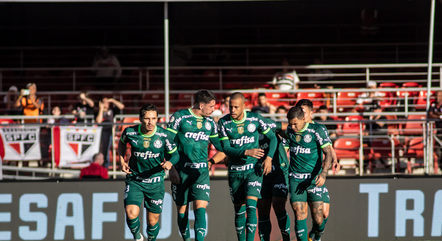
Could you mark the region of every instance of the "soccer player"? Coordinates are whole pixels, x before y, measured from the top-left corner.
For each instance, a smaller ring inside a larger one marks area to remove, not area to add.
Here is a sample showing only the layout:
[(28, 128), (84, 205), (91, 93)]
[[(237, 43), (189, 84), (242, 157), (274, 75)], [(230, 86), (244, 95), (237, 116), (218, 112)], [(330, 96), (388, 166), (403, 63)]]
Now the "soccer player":
[[(294, 107), (290, 109), (287, 115), (289, 123), (286, 133), (290, 151), (289, 183), (290, 197), (291, 204), (295, 214), (295, 230), (298, 241), (308, 241), (307, 228), (307, 200), (311, 201), (312, 216), (315, 224), (320, 225), (323, 223), (323, 210), (322, 187), (325, 182), (327, 173), (332, 161), (332, 154), (331, 143), (323, 129), (316, 125), (308, 123), (305, 118), (305, 113), (301, 107)], [(323, 161), (323, 151), (326, 157)]]
[[(315, 241), (320, 240), (325, 228), (326, 222), (327, 224), (329, 214), (330, 206), (330, 199), (328, 189), (324, 183), (322, 196), (323, 198), (323, 221), (321, 225), (319, 225), (313, 222), (312, 229), (309, 233), (309, 239)], [(325, 125), (314, 122), (312, 118), (313, 104), (310, 100), (306, 99), (300, 99), (296, 104), (296, 106), (300, 106), (303, 110), (305, 114), (305, 118), (307, 122), (313, 124), (317, 125), (324, 130), (325, 134), (327, 134), (327, 138), (329, 139), (328, 131)], [(333, 148), (331, 146), (333, 158), (332, 164), (334, 171), (339, 171), (340, 167), (339, 163), (338, 163), (336, 154)]]
[[(158, 220), (162, 211), (162, 207), (164, 195), (164, 170), (169, 170), (178, 160), (177, 148), (169, 136), (169, 132), (157, 125), (158, 113), (156, 106), (151, 104), (147, 104), (141, 107), (139, 114), (141, 124), (136, 125), (125, 128), (120, 139), (118, 149), (119, 156), (123, 172), (127, 173), (126, 178), (126, 184), (124, 204), (125, 206), (127, 224), (131, 231), (135, 240), (140, 241), (145, 240), (140, 233), (140, 225), (139, 216), (141, 205), (144, 199), (144, 205), (148, 212), (147, 218), (148, 222), (147, 232), (148, 236), (147, 240), (151, 241), (155, 241), (160, 229)], [(128, 163), (125, 159), (127, 144), (131, 145), (131, 155)]]
[[(177, 207), (178, 215), (178, 224), (183, 240), (189, 241), (190, 237), (188, 217), (188, 203), (193, 201), (193, 208), (195, 215), (194, 231), (196, 241), (204, 240), (206, 233), (206, 209), (210, 199), (210, 185), (208, 163), (208, 146), (210, 141), (217, 150), (221, 150), (217, 126), (213, 119), (210, 116), (215, 109), (216, 98), (213, 93), (207, 90), (200, 90), (194, 94), (194, 103), (192, 108), (179, 110), (173, 114), (167, 128), (171, 133), (177, 144), (180, 159), (175, 168), (178, 173), (179, 179), (176, 183), (172, 182), (172, 195)], [(171, 177), (174, 175), (172, 171)]]
[[(220, 119), (218, 123), (220, 127), (220, 138), (224, 152), (228, 157), (228, 175), (230, 191), (235, 211), (235, 224), (237, 236), (239, 241), (250, 241), (254, 240), (257, 224), (256, 208), (262, 185), (262, 174), (267, 174), (271, 171), (272, 159), (275, 153), (277, 145), (277, 140), (274, 133), (263, 120), (259, 114), (245, 111), (245, 98), (242, 93), (236, 92), (231, 95), (230, 102), (230, 113)], [(257, 160), (265, 156), (264, 150), (259, 148), (259, 133), (266, 135), (269, 139), (269, 149), (266, 157), (263, 162), (263, 168), (257, 164)]]
[[(286, 142), (281, 136), (276, 135), (278, 140), (277, 150), (272, 161), (272, 168), (270, 173), (263, 177), (261, 196), (263, 197), (258, 200), (258, 215), (259, 219), (258, 228), (261, 241), (269, 241), (271, 231), (270, 212), (272, 205), (278, 221), (278, 225), (282, 235), (283, 241), (290, 241), (290, 219), (289, 219), (285, 208), (288, 192), (288, 167), (289, 165), (285, 146)], [(281, 123), (267, 118), (262, 118), (264, 120), (275, 134), (281, 130)], [(260, 134), (259, 142), (260, 148), (264, 150), (265, 153), (268, 153), (270, 140), (264, 135)]]

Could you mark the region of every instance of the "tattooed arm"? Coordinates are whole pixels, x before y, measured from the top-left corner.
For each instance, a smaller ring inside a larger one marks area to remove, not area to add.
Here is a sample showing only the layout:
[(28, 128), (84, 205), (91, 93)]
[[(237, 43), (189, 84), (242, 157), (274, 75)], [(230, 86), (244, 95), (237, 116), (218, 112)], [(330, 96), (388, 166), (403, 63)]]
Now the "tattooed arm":
[(317, 176), (316, 181), (316, 186), (323, 186), (325, 182), (327, 173), (328, 173), (328, 169), (330, 168), (332, 160), (333, 160), (333, 151), (331, 145), (328, 145), (322, 148), (323, 152), (324, 150), (325, 158), (322, 165), (322, 172)]

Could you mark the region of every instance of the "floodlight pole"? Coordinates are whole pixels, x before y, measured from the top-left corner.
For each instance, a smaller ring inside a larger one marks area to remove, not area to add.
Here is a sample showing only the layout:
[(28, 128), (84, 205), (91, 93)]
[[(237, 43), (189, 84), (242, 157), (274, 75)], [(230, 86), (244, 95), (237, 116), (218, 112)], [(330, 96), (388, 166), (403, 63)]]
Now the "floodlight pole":
[[(431, 8), (429, 36), (429, 43), (428, 50), (429, 48), (428, 57), (428, 61), (427, 84), (427, 92), (426, 101), (427, 101), (426, 105), (427, 117), (430, 109), (430, 102), (432, 74), (433, 51), (434, 26), (435, 10), (435, 0), (431, 0)], [(427, 151), (427, 159), (425, 163), (425, 173), (428, 174), (430, 173), (430, 166), (432, 166), (432, 162), (433, 152), (432, 148), (431, 138), (430, 138), (433, 133), (430, 132), (430, 125), (427, 118), (425, 131), (427, 131), (425, 147)]]
[(169, 92), (169, 30), (168, 9), (168, 3), (164, 1), (164, 88), (165, 92), (164, 96), (165, 114), (166, 122), (170, 121), (169, 120), (169, 107), (170, 103)]

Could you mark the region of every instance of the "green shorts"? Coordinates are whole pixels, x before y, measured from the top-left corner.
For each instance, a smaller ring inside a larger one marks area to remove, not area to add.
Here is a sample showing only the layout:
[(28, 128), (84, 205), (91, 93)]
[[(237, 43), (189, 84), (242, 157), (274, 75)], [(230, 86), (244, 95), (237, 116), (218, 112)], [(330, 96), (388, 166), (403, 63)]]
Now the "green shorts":
[(281, 197), (286, 198), (288, 194), (288, 171), (285, 171), (279, 168), (274, 168), (274, 166), (272, 166), (272, 172), (267, 175), (266, 174), (263, 178), (262, 189), (261, 194), (262, 198), (266, 199), (270, 199), (275, 196), (276, 197)]
[(137, 205), (141, 208), (141, 204), (144, 200), (144, 206), (148, 212), (157, 213), (161, 213), (162, 211), (164, 195), (165, 191), (164, 186), (164, 181), (162, 176), (157, 176), (159, 177), (148, 178), (141, 181), (137, 180), (126, 179), (126, 186), (124, 196), (124, 205)]
[(174, 200), (177, 206), (181, 206), (186, 205), (190, 202), (198, 200), (210, 201), (210, 181), (209, 172), (206, 168), (205, 170), (197, 170), (187, 171), (179, 170), (178, 172), (181, 179), (181, 184), (171, 184), (172, 194)]
[(330, 203), (330, 198), (328, 190), (325, 184), (322, 186), (323, 194), (322, 192), (323, 202), (326, 203)]
[(261, 192), (263, 177), (261, 173), (258, 169), (252, 168), (250, 170), (240, 171), (231, 172), (229, 167), (229, 172), (228, 177), (230, 192), (233, 203), (239, 203), (244, 201), (247, 196), (251, 196), (261, 198)]
[(298, 202), (314, 202), (323, 201), (323, 187), (317, 187), (314, 182), (314, 178), (310, 177), (310, 174), (306, 173), (289, 173), (290, 199), (291, 203)]

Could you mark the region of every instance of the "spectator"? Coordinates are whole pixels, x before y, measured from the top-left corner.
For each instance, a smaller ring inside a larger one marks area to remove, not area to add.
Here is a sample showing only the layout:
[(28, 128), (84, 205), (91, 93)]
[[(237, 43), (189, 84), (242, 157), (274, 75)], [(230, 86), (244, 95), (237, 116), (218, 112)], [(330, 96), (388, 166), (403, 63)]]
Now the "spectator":
[[(310, 73), (316, 75), (314, 76), (309, 76), (308, 79), (309, 81), (313, 81), (317, 82), (320, 81), (324, 81), (329, 80), (333, 78), (333, 72), (327, 69), (316, 68)], [(314, 59), (313, 65), (322, 65), (323, 63), (318, 59)], [(316, 82), (315, 85), (317, 85)], [(327, 86), (329, 86), (328, 84)]]
[(260, 114), (263, 113), (269, 114), (268, 113), (272, 114), (275, 113), (276, 109), (276, 107), (271, 104), (267, 101), (266, 95), (264, 93), (260, 93), (258, 96), (258, 105), (253, 107), (251, 111), (253, 112), (260, 113)]
[(95, 178), (108, 179), (108, 170), (104, 167), (103, 166), (104, 160), (104, 156), (102, 153), (98, 153), (93, 155), (93, 160), (91, 164), (87, 167), (81, 169), (80, 176), (80, 178)]
[[(39, 116), (42, 112), (44, 108), (44, 103), (38, 98), (36, 94), (37, 92), (37, 87), (35, 83), (29, 83), (26, 85), (26, 89), (22, 89), (18, 98), (15, 103), (15, 107), (17, 108), (21, 107), (23, 115), (28, 116)], [(38, 121), (35, 119), (28, 119), (23, 122), (28, 123), (34, 123)]]
[[(380, 92), (372, 91), (370, 92), (362, 93), (358, 98), (356, 102), (358, 102), (357, 103), (363, 111), (368, 111), (373, 110), (373, 108), (377, 106), (379, 101), (379, 97), (378, 93)], [(368, 81), (367, 86), (367, 88), (371, 90), (375, 90), (377, 87), (377, 86), (376, 82), (372, 81)]]
[(86, 115), (93, 115), (94, 113), (94, 103), (92, 99), (90, 99), (86, 93), (83, 92), (79, 94), (80, 103), (76, 104), (75, 108), (72, 110), (72, 114), (74, 114), (76, 119), (76, 123), (83, 123), (87, 122), (86, 117)]
[(121, 110), (123, 110), (125, 106), (119, 101), (112, 98), (108, 98), (104, 97), (99, 102), (99, 109), (97, 115), (96, 113), (95, 121), (103, 126), (102, 131), (101, 139), (100, 152), (105, 155), (105, 160), (104, 165), (106, 168), (109, 164), (109, 150), (112, 143), (112, 132), (113, 124), (112, 126), (113, 120), (115, 115), (119, 114)]
[(7, 94), (4, 97), (3, 102), (5, 106), (5, 113), (8, 115), (19, 115), (21, 114), (20, 111), (15, 108), (15, 103), (18, 98), (18, 90), (16, 86), (12, 85), (8, 90)]
[(439, 143), (439, 144), (436, 148), (436, 154), (438, 157), (439, 166), (442, 166), (442, 147), (441, 143), (442, 137), (442, 91), (438, 91), (436, 95), (436, 100), (431, 103), (428, 115), (429, 120), (430, 119), (438, 119), (435, 123), (436, 129), (437, 130), (436, 135), (437, 142), (435, 143)]
[(51, 112), (53, 117), (48, 119), (47, 123), (52, 124), (58, 123), (61, 124), (66, 124), (70, 123), (70, 121), (61, 115), (61, 108), (58, 106), (54, 106)]
[(228, 95), (224, 97), (220, 106), (220, 108), (219, 108), (223, 115), (224, 114), (229, 114), (229, 108), (230, 96)]
[(329, 112), (327, 106), (323, 105), (319, 107), (317, 113), (322, 114), (314, 117), (314, 121), (318, 121), (323, 123), (327, 127), (331, 139), (335, 139), (337, 136), (336, 129), (337, 131), (337, 125), (328, 123), (326, 122), (332, 122), (336, 120), (326, 114), (330, 113)]
[(282, 72), (279, 72), (274, 75), (272, 82), (276, 89), (283, 90), (294, 90), (298, 89), (300, 80), (297, 74), (296, 70), (290, 70), (285, 66), (289, 66), (288, 60), (284, 59), (282, 63), (284, 67)]
[(286, 120), (287, 108), (285, 106), (281, 105), (282, 106), (278, 106), (275, 112), (275, 114), (278, 114), (278, 116), (276, 116), (275, 120), (278, 121), (284, 121)]
[(370, 115), (369, 119), (372, 120), (368, 123), (368, 127), (369, 135), (386, 135), (387, 133), (387, 123), (382, 121), (387, 120), (386, 116), (382, 115), (382, 110), (381, 105), (377, 104), (369, 111), (376, 113), (376, 115)]
[(116, 83), (116, 82), (120, 77), (122, 72), (120, 64), (116, 56), (110, 53), (108, 49), (104, 47), (100, 49), (100, 50), (97, 54), (94, 60), (93, 67), (96, 68), (96, 75), (97, 79), (101, 80), (102, 83)]

